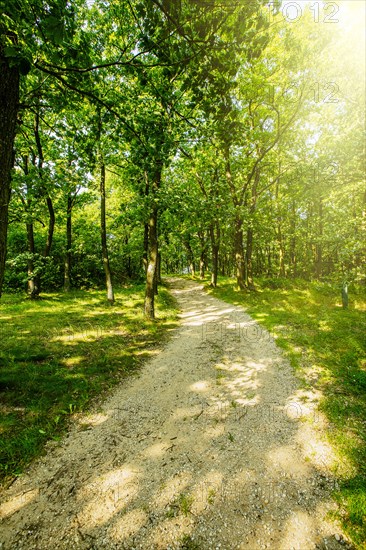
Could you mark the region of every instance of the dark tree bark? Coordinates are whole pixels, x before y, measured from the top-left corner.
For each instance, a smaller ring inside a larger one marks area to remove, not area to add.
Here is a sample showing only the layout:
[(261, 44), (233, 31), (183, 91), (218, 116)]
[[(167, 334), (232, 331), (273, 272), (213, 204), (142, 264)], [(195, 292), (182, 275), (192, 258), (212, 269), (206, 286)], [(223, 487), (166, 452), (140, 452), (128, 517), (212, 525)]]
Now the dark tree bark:
[(17, 67), (10, 67), (7, 59), (4, 55), (1, 37), (7, 34), (15, 44), (16, 40), (15, 35), (6, 31), (0, 22), (0, 133), (0, 295), (1, 297), (4, 277), (7, 243), (8, 215), (8, 211), (11, 194), (11, 173), (14, 159), (13, 150), (17, 121), (17, 116), (19, 105), (19, 71)]
[(64, 291), (69, 292), (71, 288), (71, 273), (72, 257), (71, 253), (72, 243), (72, 217), (73, 199), (71, 193), (68, 193), (67, 198), (67, 208), (66, 231), (66, 248), (64, 270)]

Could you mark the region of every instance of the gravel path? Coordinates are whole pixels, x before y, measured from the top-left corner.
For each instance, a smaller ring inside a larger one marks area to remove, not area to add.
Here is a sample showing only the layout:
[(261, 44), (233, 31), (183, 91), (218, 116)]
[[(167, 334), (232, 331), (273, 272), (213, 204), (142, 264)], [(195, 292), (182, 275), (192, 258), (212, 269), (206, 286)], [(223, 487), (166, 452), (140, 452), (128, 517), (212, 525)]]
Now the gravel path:
[(77, 418), (68, 436), (60, 443), (49, 443), (46, 456), (40, 459), (2, 495), (0, 510), (0, 548), (5, 549), (184, 549), (276, 549), (280, 550), (335, 549), (349, 547), (339, 528), (324, 517), (334, 507), (329, 496), (335, 482), (329, 474), (329, 465), (334, 458), (321, 437), (326, 424), (315, 408), (318, 395), (303, 390), (269, 334), (261, 329), (243, 310), (205, 294), (200, 284), (178, 279), (170, 279), (171, 290), (181, 306), (181, 323), (164, 349), (145, 365), (140, 374), (119, 386), (98, 412)]

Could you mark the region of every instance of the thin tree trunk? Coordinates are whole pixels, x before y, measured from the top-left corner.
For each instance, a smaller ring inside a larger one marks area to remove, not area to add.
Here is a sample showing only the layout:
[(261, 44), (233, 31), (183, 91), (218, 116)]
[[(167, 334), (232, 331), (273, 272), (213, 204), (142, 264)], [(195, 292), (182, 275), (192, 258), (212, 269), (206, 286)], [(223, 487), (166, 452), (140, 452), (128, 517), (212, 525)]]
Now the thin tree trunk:
[(200, 279), (204, 279), (205, 274), (206, 260), (206, 249), (207, 245), (205, 239), (205, 235), (203, 231), (198, 231), (198, 235), (200, 242), (200, 249), (199, 270), (199, 275)]
[(281, 226), (280, 221), (278, 225), (278, 230), (277, 234), (279, 247), (279, 275), (280, 277), (284, 277), (286, 276), (285, 267), (285, 251), (283, 242), (283, 238)]
[(72, 259), (71, 255), (72, 239), (72, 208), (73, 202), (72, 198), (71, 193), (68, 193), (67, 200), (67, 209), (66, 232), (66, 251), (65, 255), (64, 276), (64, 291), (69, 292), (71, 288), (71, 265)]
[[(49, 215), (49, 219), (47, 237), (44, 250), (44, 257), (48, 257), (50, 253), (52, 244), (55, 222), (55, 215), (52, 200), (47, 192), (46, 201)], [(36, 111), (34, 122), (34, 134), (37, 148), (38, 156), (38, 173), (41, 181), (43, 177), (43, 168), (44, 160), (43, 149), (41, 141), (39, 132), (39, 128), (40, 118), (38, 110)], [(44, 190), (45, 194), (46, 192), (45, 188)]]
[[(210, 232), (211, 245), (212, 261), (211, 284), (212, 287), (216, 288), (217, 284), (218, 275), (219, 259), (220, 237), (220, 226), (218, 221), (214, 221), (216, 222), (211, 222), (209, 230)], [(215, 230), (215, 224), (216, 226), (216, 233)]]
[(160, 267), (159, 268), (160, 254), (157, 246), (157, 251), (156, 266), (154, 278), (154, 295), (157, 296), (158, 294), (158, 275)]
[[(149, 217), (148, 225), (149, 231), (148, 235), (149, 241), (149, 248), (148, 263), (146, 277), (145, 303), (144, 308), (145, 316), (151, 320), (155, 318), (155, 295), (156, 285), (155, 287), (158, 259), (158, 231), (157, 227), (158, 221), (158, 209), (156, 201), (152, 200), (152, 204)], [(160, 188), (161, 180), (162, 166), (159, 162), (157, 170), (151, 190), (153, 199), (155, 198), (156, 191)]]
[(297, 267), (296, 244), (296, 206), (294, 201), (292, 207), (291, 227), (290, 250), (290, 263), (291, 267), (292, 275), (295, 278), (297, 274)]
[(39, 279), (34, 273), (34, 269), (33, 256), (35, 253), (34, 232), (33, 229), (33, 222), (31, 222), (26, 224), (27, 234), (27, 238), (28, 252), (30, 253), (31, 257), (28, 258), (27, 262), (28, 282), (27, 280), (28, 293), (31, 299), (37, 299), (39, 296)]
[(188, 235), (184, 241), (184, 243), (187, 253), (187, 257), (191, 274), (194, 278), (195, 276), (195, 272), (194, 255), (190, 242), (190, 235)]
[(234, 222), (234, 253), (237, 284), (240, 289), (245, 289), (245, 261), (243, 243), (243, 220), (239, 211), (242, 204), (242, 200), (238, 199), (237, 194), (232, 177), (230, 158), (230, 151), (228, 147), (224, 152), (225, 158), (225, 163), (226, 179), (232, 198), (233, 204), (236, 210)]
[(235, 222), (234, 247), (237, 285), (238, 285), (240, 289), (245, 289), (245, 263), (243, 243), (243, 221), (241, 217), (237, 215)]
[(247, 287), (253, 290), (255, 289), (253, 279), (253, 262), (252, 258), (253, 252), (253, 236), (254, 232), (252, 224), (254, 215), (256, 210), (257, 198), (257, 190), (260, 178), (260, 172), (258, 168), (255, 173), (253, 184), (251, 189), (250, 208), (250, 212), (251, 224), (248, 226), (246, 238), (245, 266), (245, 283)]
[(143, 259), (143, 263), (145, 274), (147, 273), (148, 261), (149, 238), (149, 224), (145, 222), (144, 227), (144, 244)]
[(50, 254), (53, 238), (54, 229), (55, 225), (55, 216), (52, 199), (48, 196), (46, 199), (47, 206), (49, 214), (49, 220), (47, 236), (44, 252), (44, 257), (48, 257)]
[(253, 263), (252, 259), (253, 245), (253, 228), (249, 227), (247, 230), (246, 241), (246, 254), (245, 252), (246, 267), (245, 271), (246, 275), (246, 284), (249, 288), (254, 289), (253, 276)]
[(19, 71), (17, 67), (10, 67), (8, 58), (4, 56), (3, 47), (3, 38), (6, 34), (12, 42), (16, 43), (16, 36), (5, 29), (2, 23), (0, 23), (0, 129), (0, 152), (1, 156), (0, 163), (0, 295), (1, 297), (4, 277), (7, 243), (8, 215), (8, 210), (11, 194), (11, 172), (13, 165), (13, 148), (15, 136), (19, 103)]
[(319, 212), (318, 232), (317, 239), (318, 241), (315, 246), (315, 274), (317, 279), (321, 278), (323, 270), (323, 248), (322, 244), (323, 228), (323, 206), (322, 199), (320, 199), (318, 212)]
[(105, 165), (103, 160), (101, 160), (100, 165), (100, 191), (101, 213), (101, 236), (102, 252), (103, 264), (105, 275), (106, 281), (107, 297), (108, 301), (112, 304), (114, 303), (114, 295), (110, 265), (109, 260), (107, 241), (106, 220), (106, 204), (105, 181)]
[(272, 275), (272, 260), (271, 247), (269, 246), (267, 246), (267, 276), (271, 277)]
[(158, 251), (158, 256), (157, 261), (158, 259), (157, 268), (157, 283), (159, 286), (162, 282), (161, 273), (162, 260), (161, 259), (161, 253), (162, 252)]
[(33, 261), (35, 252), (34, 231), (33, 223), (30, 214), (32, 203), (30, 196), (31, 191), (27, 177), (29, 174), (29, 160), (28, 155), (23, 155), (23, 169), (25, 177), (26, 187), (26, 198), (21, 197), (27, 219), (26, 225), (27, 241), (27, 247), (29, 254), (27, 261), (27, 289), (28, 293), (31, 298), (36, 298), (39, 293), (37, 278), (34, 274), (34, 261)]
[[(49, 216), (47, 236), (43, 255), (46, 259), (50, 254), (52, 245), (55, 222), (55, 215), (52, 200), (49, 195), (43, 184), (41, 186), (46, 196), (46, 202)], [(44, 159), (43, 150), (39, 130), (40, 121), (39, 108), (38, 108), (35, 114), (34, 123), (33, 127), (37, 150), (38, 156), (38, 173), (41, 183), (43, 178), (43, 169)], [(39, 274), (36, 278), (36, 282), (37, 292), (31, 297), (38, 298), (41, 291), (41, 275)]]
[(155, 292), (155, 277), (157, 266), (158, 251), (157, 230), (157, 221), (158, 219), (157, 206), (153, 205), (150, 215), (148, 224), (149, 228), (149, 258), (146, 276), (145, 308), (145, 316), (149, 319), (155, 319), (155, 306), (154, 302)]
[[(145, 273), (146, 276), (147, 272), (148, 266), (149, 242), (149, 223), (145, 221), (144, 228), (144, 232), (143, 255), (143, 265)], [(150, 191), (149, 180), (148, 175), (146, 171), (144, 171), (145, 186), (145, 190), (144, 194), (146, 199), (149, 195), (149, 189)]]

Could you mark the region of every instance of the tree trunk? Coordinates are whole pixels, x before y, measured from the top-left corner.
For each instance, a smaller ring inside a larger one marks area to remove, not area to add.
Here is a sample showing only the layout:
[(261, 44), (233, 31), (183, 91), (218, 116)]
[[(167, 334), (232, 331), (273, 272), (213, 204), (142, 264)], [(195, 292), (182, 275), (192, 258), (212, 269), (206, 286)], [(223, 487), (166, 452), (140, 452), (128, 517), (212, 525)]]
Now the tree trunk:
[[(149, 243), (149, 223), (145, 221), (144, 226), (144, 230), (143, 253), (143, 267), (145, 272), (145, 276), (147, 273), (148, 265)], [(145, 188), (144, 192), (145, 200), (147, 200), (150, 190), (149, 179), (146, 169), (144, 172)]]
[(16, 44), (16, 36), (5, 29), (0, 22), (0, 128), (0, 154), (1, 158), (0, 163), (0, 295), (1, 297), (4, 277), (7, 242), (8, 216), (8, 210), (11, 194), (11, 172), (13, 165), (13, 148), (15, 136), (19, 103), (19, 72), (18, 68), (9, 66), (9, 60), (4, 56), (2, 43), (2, 39), (5, 34)]
[(25, 177), (26, 187), (26, 198), (22, 200), (26, 216), (27, 216), (26, 228), (27, 238), (27, 247), (29, 254), (27, 261), (27, 288), (29, 296), (33, 299), (38, 297), (39, 294), (38, 279), (34, 274), (34, 256), (35, 252), (34, 231), (33, 221), (30, 215), (31, 207), (32, 209), (31, 191), (29, 181), (27, 177), (29, 174), (29, 159), (28, 155), (23, 155), (23, 169)]
[(109, 260), (107, 241), (106, 220), (106, 204), (105, 181), (105, 165), (103, 160), (101, 160), (100, 165), (100, 190), (101, 212), (101, 234), (102, 252), (103, 264), (105, 275), (106, 281), (107, 297), (108, 301), (112, 304), (114, 303), (114, 295), (110, 265)]
[(148, 262), (148, 258), (149, 238), (149, 224), (145, 222), (144, 227), (144, 244), (143, 261), (143, 265), (145, 273), (146, 274), (147, 272)]
[(278, 234), (279, 254), (279, 275), (280, 277), (284, 277), (286, 276), (285, 267), (285, 252), (282, 233), (281, 225), (279, 222), (278, 229)]
[(246, 238), (245, 266), (245, 283), (247, 287), (253, 290), (255, 289), (253, 281), (253, 262), (252, 258), (253, 252), (253, 235), (254, 233), (252, 223), (253, 225), (253, 218), (256, 210), (257, 198), (257, 190), (260, 179), (260, 172), (258, 168), (255, 173), (254, 179), (252, 183), (251, 191), (250, 204), (250, 225), (248, 226)]
[(157, 206), (154, 204), (151, 211), (148, 224), (149, 230), (149, 258), (146, 276), (145, 308), (145, 316), (149, 319), (155, 319), (155, 314), (154, 300), (155, 294), (155, 277), (157, 266), (158, 251), (157, 230), (157, 218), (158, 220)]
[(245, 282), (248, 288), (254, 289), (253, 276), (253, 263), (252, 259), (253, 245), (253, 228), (249, 227), (247, 230), (246, 243), (246, 251), (245, 256), (246, 266), (245, 273), (246, 275)]
[(152, 204), (148, 224), (149, 233), (148, 234), (149, 244), (148, 267), (147, 265), (146, 278), (145, 303), (144, 308), (145, 316), (149, 319), (153, 320), (155, 317), (155, 300), (156, 280), (158, 264), (158, 232), (157, 228), (158, 220), (158, 209), (157, 204), (154, 199), (156, 192), (159, 188), (161, 183), (161, 178), (162, 166), (159, 162), (154, 182), (151, 189), (152, 195)]
[(267, 276), (270, 277), (272, 276), (272, 262), (271, 247), (269, 246), (267, 246)]
[(187, 257), (189, 265), (189, 268), (192, 276), (195, 277), (195, 272), (194, 255), (190, 242), (190, 235), (189, 235), (185, 238), (184, 243), (187, 253)]
[[(211, 286), (216, 288), (217, 284), (218, 275), (219, 259), (220, 237), (220, 226), (218, 221), (214, 221), (216, 222), (211, 222), (209, 230), (210, 232), (211, 245), (212, 259)], [(216, 226), (216, 233), (215, 230), (215, 224)]]
[(322, 199), (320, 199), (319, 206), (319, 215), (317, 241), (315, 248), (315, 275), (317, 279), (321, 278), (323, 270), (323, 248), (322, 244), (323, 228), (323, 208)]
[(235, 221), (234, 247), (236, 271), (237, 286), (241, 289), (245, 289), (245, 263), (243, 243), (243, 231), (242, 227), (243, 225), (243, 221), (241, 217), (237, 214)]
[(38, 299), (40, 291), (39, 286), (39, 277), (36, 275), (34, 275), (34, 269), (33, 256), (35, 253), (34, 232), (33, 229), (33, 222), (31, 222), (26, 224), (27, 234), (27, 239), (28, 251), (32, 257), (29, 257), (27, 261), (28, 281), (27, 280), (28, 293), (31, 299)]
[(290, 261), (292, 276), (295, 278), (297, 274), (297, 267), (296, 244), (296, 205), (294, 201), (292, 204), (292, 213), (290, 230), (291, 232), (290, 245), (290, 249), (289, 253), (290, 257)]
[(161, 273), (161, 268), (162, 262), (161, 257), (161, 253), (162, 252), (158, 251), (158, 255), (157, 260), (158, 260), (157, 267), (157, 283), (159, 286), (162, 282)]
[(158, 294), (158, 280), (160, 265), (159, 266), (160, 260), (160, 254), (158, 250), (158, 244), (157, 246), (157, 251), (156, 266), (154, 280), (154, 295), (157, 296)]
[(48, 257), (50, 254), (52, 244), (55, 222), (55, 215), (52, 200), (49, 196), (46, 199), (47, 206), (49, 214), (49, 222), (48, 227), (47, 238), (44, 251), (44, 257)]
[(69, 292), (71, 288), (71, 264), (72, 260), (71, 256), (72, 238), (72, 207), (73, 203), (71, 193), (68, 193), (67, 200), (67, 210), (66, 233), (66, 251), (65, 255), (64, 276), (64, 291)]
[[(52, 200), (45, 189), (43, 183), (42, 187), (43, 191), (46, 195), (46, 202), (48, 210), (49, 215), (49, 219), (47, 237), (43, 256), (47, 258), (50, 254), (52, 244), (55, 222), (55, 215)], [(43, 166), (44, 162), (43, 149), (40, 137), (39, 128), (40, 119), (39, 110), (35, 113), (34, 126), (34, 134), (37, 148), (38, 156), (38, 169), (39, 177), (42, 183), (43, 175)]]
[(204, 279), (205, 275), (206, 259), (206, 249), (207, 245), (205, 239), (205, 235), (203, 231), (198, 231), (198, 235), (200, 242), (200, 249), (199, 270), (199, 276), (201, 280)]
[(224, 151), (226, 179), (231, 195), (233, 204), (236, 210), (234, 222), (234, 251), (235, 265), (237, 284), (240, 289), (245, 289), (245, 261), (243, 243), (243, 220), (241, 215), (239, 212), (240, 208), (243, 204), (242, 199), (238, 198), (237, 193), (232, 176), (230, 158), (230, 150), (228, 146)]

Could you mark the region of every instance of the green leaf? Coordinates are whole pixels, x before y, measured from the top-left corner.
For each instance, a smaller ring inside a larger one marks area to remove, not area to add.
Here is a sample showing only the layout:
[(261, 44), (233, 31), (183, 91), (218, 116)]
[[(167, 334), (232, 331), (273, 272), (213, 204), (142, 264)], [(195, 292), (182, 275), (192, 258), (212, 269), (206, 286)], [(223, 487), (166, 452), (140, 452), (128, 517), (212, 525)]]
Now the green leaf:
[(5, 57), (9, 58), (13, 58), (18, 56), (19, 54), (19, 48), (17, 48), (14, 46), (8, 46), (4, 48), (4, 53)]

